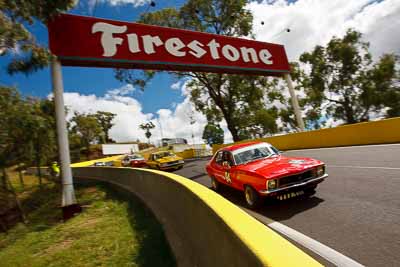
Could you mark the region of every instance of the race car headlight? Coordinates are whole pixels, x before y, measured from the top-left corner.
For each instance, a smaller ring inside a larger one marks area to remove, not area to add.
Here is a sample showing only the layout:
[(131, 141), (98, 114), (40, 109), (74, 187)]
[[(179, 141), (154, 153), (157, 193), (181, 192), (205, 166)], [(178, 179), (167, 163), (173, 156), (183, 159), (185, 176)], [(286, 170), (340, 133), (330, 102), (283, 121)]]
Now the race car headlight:
[(168, 165), (168, 163), (162, 163), (161, 162), (160, 167), (164, 167)]
[(275, 189), (277, 187), (277, 183), (276, 180), (268, 180), (267, 183), (267, 189)]
[(178, 160), (180, 161), (178, 162), (183, 164), (184, 162), (184, 160)]
[(325, 167), (323, 164), (322, 166), (318, 166), (316, 170), (317, 177), (319, 177), (323, 175), (324, 175), (325, 171)]

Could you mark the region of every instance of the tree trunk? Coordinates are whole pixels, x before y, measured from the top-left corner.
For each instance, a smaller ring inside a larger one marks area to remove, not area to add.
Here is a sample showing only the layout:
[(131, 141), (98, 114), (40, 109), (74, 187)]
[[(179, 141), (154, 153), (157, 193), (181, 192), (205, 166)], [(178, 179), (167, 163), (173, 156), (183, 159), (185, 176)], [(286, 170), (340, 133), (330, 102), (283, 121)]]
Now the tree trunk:
[(355, 118), (354, 117), (354, 112), (351, 106), (350, 100), (346, 97), (345, 98), (343, 105), (344, 110), (346, 118), (346, 120), (348, 124), (352, 124), (357, 122)]
[(90, 146), (89, 142), (86, 146), (86, 152), (87, 160), (90, 160)]
[(353, 124), (357, 122), (355, 118), (354, 119), (354, 114), (353, 110), (351, 106), (345, 103), (344, 106), (345, 114), (347, 123), (349, 124)]
[(24, 184), (23, 175), (22, 173), (20, 164), (18, 164), (18, 168), (19, 178), (22, 189), (24, 189)]
[(5, 169), (3, 169), (3, 174), (8, 185), (9, 189), (8, 191), (11, 192), (14, 197), (18, 210), (19, 210), (22, 221), (25, 224), (27, 222), (25, 214), (23, 211), (22, 206), (14, 189), (12, 185), (10, 180), (9, 180), (6, 171), (5, 173)]
[(41, 188), (42, 184), (42, 170), (40, 168), (40, 144), (36, 144), (36, 168), (38, 169), (39, 185)]
[(2, 167), (2, 173), (1, 177), (2, 187), (5, 189), (3, 190), (8, 190), (7, 183), (6, 172), (4, 167)]
[(238, 134), (238, 131), (235, 126), (230, 123), (227, 122), (227, 127), (229, 131), (230, 131), (234, 142), (236, 142), (241, 141), (241, 140)]
[(108, 143), (109, 142), (109, 138), (108, 131), (105, 131), (105, 143)]

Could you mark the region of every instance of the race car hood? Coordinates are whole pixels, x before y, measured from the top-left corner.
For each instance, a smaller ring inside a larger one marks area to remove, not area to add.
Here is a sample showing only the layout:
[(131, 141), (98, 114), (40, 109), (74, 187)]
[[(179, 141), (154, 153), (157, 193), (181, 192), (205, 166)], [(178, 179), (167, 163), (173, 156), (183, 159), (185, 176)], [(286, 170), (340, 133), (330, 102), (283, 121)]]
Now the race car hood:
[(183, 160), (183, 158), (176, 156), (168, 156), (157, 160), (157, 162), (161, 163), (165, 163), (173, 161), (182, 160)]
[(251, 162), (246, 164), (240, 165), (238, 167), (239, 169), (247, 171), (256, 173), (268, 179), (272, 179), (287, 175), (294, 174), (302, 172), (307, 169), (323, 164), (321, 161), (310, 158), (287, 157), (280, 155), (268, 158)]

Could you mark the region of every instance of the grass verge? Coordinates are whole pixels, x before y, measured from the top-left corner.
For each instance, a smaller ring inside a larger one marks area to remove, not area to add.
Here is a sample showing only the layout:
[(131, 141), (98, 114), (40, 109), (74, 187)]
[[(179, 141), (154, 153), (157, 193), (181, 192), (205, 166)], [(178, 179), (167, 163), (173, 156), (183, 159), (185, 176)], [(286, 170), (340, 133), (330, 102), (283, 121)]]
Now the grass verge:
[(28, 224), (18, 224), (7, 233), (0, 233), (0, 266), (7, 266), (144, 266), (176, 266), (175, 260), (164, 235), (162, 227), (148, 209), (137, 199), (131, 195), (120, 194), (107, 187), (99, 185), (81, 187), (76, 191), (78, 202), (83, 205), (84, 212), (65, 223), (61, 222), (60, 197), (60, 190), (53, 184), (46, 184), (24, 196), (23, 203), (24, 210), (28, 212)]

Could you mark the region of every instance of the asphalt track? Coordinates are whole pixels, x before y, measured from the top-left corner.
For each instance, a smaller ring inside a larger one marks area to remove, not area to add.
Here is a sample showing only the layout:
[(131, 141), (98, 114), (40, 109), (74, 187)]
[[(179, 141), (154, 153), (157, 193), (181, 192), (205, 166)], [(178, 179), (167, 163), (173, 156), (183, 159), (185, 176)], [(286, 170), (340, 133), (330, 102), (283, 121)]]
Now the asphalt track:
[[(325, 265), (352, 266), (359, 264), (367, 266), (400, 266), (400, 144), (387, 145), (363, 146), (287, 151), (283, 154), (290, 156), (303, 156), (316, 158), (326, 162), (329, 177), (317, 187), (317, 192), (313, 197), (307, 198), (302, 197), (272, 203), (267, 203), (255, 211), (246, 210), (242, 193), (226, 188), (220, 193), (226, 198), (244, 209), (256, 218), (290, 240)], [(186, 163), (184, 168), (176, 173), (209, 187), (210, 181), (204, 170), (205, 165), (208, 159), (200, 159)]]

